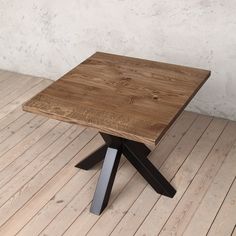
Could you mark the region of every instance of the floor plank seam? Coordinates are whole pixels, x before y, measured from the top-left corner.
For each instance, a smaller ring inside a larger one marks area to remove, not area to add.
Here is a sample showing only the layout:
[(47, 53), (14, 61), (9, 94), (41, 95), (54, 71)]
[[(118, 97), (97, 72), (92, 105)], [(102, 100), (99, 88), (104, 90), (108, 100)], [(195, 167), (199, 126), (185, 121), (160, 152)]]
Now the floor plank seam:
[[(0, 153), (0, 158), (5, 155), (8, 151), (12, 150), (14, 147), (20, 143), (22, 139), (20, 141), (18, 140), (15, 144), (14, 142), (14, 146), (13, 146), (1, 154)], [(24, 138), (31, 134), (34, 130), (33, 128), (30, 133), (25, 136)], [(32, 118), (30, 121), (34, 121), (32, 120), (37, 119), (37, 117)], [(25, 125), (25, 126), (29, 125), (29, 123)], [(38, 125), (35, 126), (38, 127)], [(23, 125), (22, 129), (24, 127)], [(11, 138), (10, 136), (9, 138)]]
[[(14, 213), (14, 215), (12, 215), (12, 217), (17, 214), (17, 212), (21, 210), (25, 205), (36, 197), (38, 193), (42, 191), (43, 189), (47, 187), (47, 184), (61, 172), (66, 167), (68, 163), (64, 166), (49, 179), (37, 192), (35, 192), (33, 196), (27, 200), (23, 206)], [(44, 208), (44, 207), (50, 200), (50, 199), (39, 209), (38, 209), (34, 216), (32, 216), (26, 224), (19, 230), (18, 230), (17, 234), (21, 231), (22, 231), (25, 226), (29, 223), (40, 210)], [(78, 172), (77, 172), (64, 184), (63, 185), (54, 195), (62, 189)], [(79, 153), (91, 140), (83, 146), (82, 149), (79, 150), (78, 153), (75, 154), (69, 162), (75, 158)], [(68, 146), (76, 139), (81, 135), (79, 135), (73, 139), (68, 145)], [(68, 129), (68, 130), (72, 128), (72, 124)], [(81, 134), (87, 129), (85, 129), (79, 134)], [(6, 224), (10, 219), (9, 219), (4, 223)], [(61, 137), (60, 135), (59, 139)], [(59, 152), (58, 156), (60, 154)]]
[(231, 236), (233, 236), (236, 231), (236, 225), (235, 223), (233, 230), (231, 234)]
[[(200, 167), (192, 179), (186, 190), (180, 200), (184, 197), (184, 195), (187, 191), (189, 186), (190, 186), (192, 182), (195, 178), (199, 172), (202, 166), (203, 166), (209, 155), (214, 148), (221, 135), (225, 129), (228, 123), (228, 121), (221, 133), (218, 137), (215, 143), (212, 147), (208, 154), (202, 163)], [(191, 217), (191, 218), (186, 226), (184, 232), (183, 230), (183, 234), (186, 230), (189, 224), (194, 216), (196, 211), (197, 211), (198, 208), (197, 207), (194, 213)], [(199, 202), (199, 206), (200, 205), (204, 197), (207, 193), (209, 191), (206, 191), (204, 195), (202, 197), (201, 201)], [(222, 164), (219, 168), (219, 169), (215, 175), (215, 177), (223, 164), (223, 161)], [(208, 189), (207, 190), (210, 188), (211, 184), (210, 184)], [(213, 177), (212, 182), (214, 179)], [(177, 208), (178, 203), (176, 206)]]
[[(188, 188), (191, 184), (198, 172), (201, 168), (208, 156), (211, 152), (224, 130), (227, 125), (227, 122), (224, 126), (224, 127), (218, 136), (214, 144), (208, 152), (208, 153), (201, 164), (197, 171), (188, 185), (181, 197), (178, 201), (177, 203), (171, 212), (163, 225), (163, 227), (159, 230), (159, 234), (161, 232), (165, 225), (168, 221), (174, 211), (177, 207), (180, 201), (181, 201), (188, 189)], [(172, 178), (174, 179), (177, 174), (183, 165), (187, 160), (188, 158), (191, 154), (196, 146), (197, 145), (204, 134), (205, 133), (207, 132), (207, 129), (213, 121), (213, 118), (207, 127), (201, 135), (201, 136), (197, 141), (194, 146), (192, 150), (188, 155), (188, 156), (184, 161), (183, 163), (175, 174), (176, 175)], [(153, 208), (160, 199), (162, 196), (159, 197), (157, 201), (152, 208), (153, 210)], [(144, 218), (146, 219), (148, 215)], [(141, 224), (139, 228), (140, 228), (142, 224)], [(143, 223), (145, 221), (144, 219)], [(138, 231), (137, 229), (136, 233)]]
[[(66, 163), (57, 173), (44, 184), (45, 187), (51, 179), (52, 180), (60, 171), (61, 171), (66, 167), (68, 163)], [(85, 143), (83, 147), (70, 159), (71, 160), (67, 162), (69, 162), (76, 157), (79, 153), (88, 143)], [(53, 221), (56, 216), (47, 224), (47, 226), (46, 225), (39, 234), (40, 235), (42, 231)], [(83, 133), (86, 129), (86, 127), (80, 134), (79, 136), (78, 136), (70, 142), (70, 144)], [(37, 195), (38, 192), (40, 192), (40, 191), (43, 187), (42, 188), (34, 194), (34, 196)], [(57, 214), (58, 215), (65, 207)], [(84, 188), (86, 185), (86, 184), (82, 187)], [(38, 212), (42, 209), (44, 208), (42, 207)], [(77, 173), (79, 172), (75, 173), (75, 176)], [(95, 134), (94, 138), (96, 136)], [(45, 204), (46, 205), (48, 202)], [(78, 192), (80, 192), (79, 190)]]
[[(101, 164), (97, 164), (95, 168), (99, 167), (98, 168), (97, 171), (91, 176), (93, 177), (89, 179), (83, 187), (84, 188), (91, 180), (91, 179), (95, 177), (95, 176), (98, 172), (101, 166)], [(64, 235), (66, 232), (70, 227), (76, 220), (79, 216), (80, 214), (79, 214), (77, 218), (76, 216), (76, 218), (63, 233), (62, 235)], [(92, 140), (96, 138), (97, 135), (100, 135), (98, 134), (94, 136), (86, 145), (87, 146), (91, 141), (92, 143)], [(91, 202), (84, 208), (84, 210), (80, 213), (82, 214), (86, 209), (87, 207)], [(125, 164), (125, 160), (124, 162), (117, 168), (121, 168), (122, 165)], [(79, 192), (76, 193), (76, 194), (77, 195)], [(80, 192), (82, 190), (81, 188)], [(68, 202), (67, 206), (69, 204)], [(64, 206), (63, 210), (65, 208)], [(41, 233), (43, 231), (42, 229)]]
[[(225, 160), (230, 152), (231, 149), (230, 149), (225, 156), (224, 159), (221, 164), (217, 170), (215, 174), (211, 180), (206, 190), (198, 204), (198, 206), (192, 215), (190, 219), (183, 232), (185, 232), (189, 224), (193, 218), (198, 208), (201, 204), (204, 198), (208, 192), (209, 188), (210, 190), (211, 185), (213, 182), (215, 178), (219, 172), (221, 168), (225, 161)], [(227, 193), (229, 192), (231, 185), (230, 185), (228, 190)], [(236, 141), (236, 138), (235, 139)]]
[[(15, 129), (14, 133), (12, 133), (7, 137), (4, 139), (0, 141), (0, 145), (1, 144), (6, 140), (16, 133), (18, 131), (22, 129), (20, 128), (22, 128), (28, 124), (34, 119), (37, 117), (35, 116), (33, 116), (33, 117), (29, 119), (26, 123), (21, 126), (16, 130)], [(18, 117), (15, 121), (17, 122), (18, 119), (20, 119), (20, 117)], [(7, 125), (4, 129), (8, 127)], [(24, 116), (24, 114), (21, 115)]]
[[(10, 95), (15, 93), (23, 88), (23, 86), (25, 86), (24, 82), (23, 84), (20, 85), (20, 87), (17, 87), (15, 88), (11, 91), (4, 96), (6, 97)], [(24, 91), (26, 91), (28, 90), (24, 90), (21, 94), (20, 92), (20, 96), (26, 92)], [(10, 102), (14, 101), (15, 99), (14, 97), (11, 101), (10, 99)], [(5, 103), (4, 105), (0, 107), (0, 109), (6, 105)], [(32, 78), (31, 79), (32, 81)]]
[[(0, 127), (0, 132), (2, 132), (2, 130), (9, 126), (22, 116), (25, 114), (23, 112), (21, 115), (14, 120), (9, 123), (5, 126), (4, 127)], [(17, 109), (15, 109), (11, 112), (12, 113)], [(1, 123), (1, 118), (0, 121)], [(10, 115), (10, 113), (8, 114)], [(3, 117), (2, 119), (4, 119)]]
[[(8, 102), (10, 103), (5, 104), (5, 106), (3, 107), (5, 107), (13, 102), (18, 99), (23, 95), (34, 88), (42, 82), (44, 80), (41, 80), (39, 81), (30, 88), (26, 90), (16, 98), (10, 101)], [(19, 104), (19, 106), (17, 107), (19, 107), (23, 104)], [(3, 108), (2, 106), (1, 109)]]
[(216, 218), (221, 209), (223, 204), (224, 204), (226, 198), (227, 198), (230, 191), (233, 185), (236, 181), (236, 177), (235, 177), (230, 186), (229, 187), (229, 188), (221, 204), (220, 203), (220, 207), (219, 207), (215, 216), (211, 223), (211, 224), (207, 231), (207, 235), (209, 235), (209, 233), (213, 224), (214, 224)]
[[(54, 157), (55, 158), (60, 154), (58, 154), (56, 155), (51, 159), (47, 165), (43, 167), (34, 174), (34, 176), (29, 179), (24, 185), (19, 188), (21, 189), (19, 189), (1, 205), (0, 208), (0, 210), (2, 206), (6, 204), (7, 200), (8, 202), (10, 198), (11, 200), (12, 196), (14, 196), (17, 192), (21, 191), (22, 187), (23, 189), (25, 185), (28, 185), (26, 184), (30, 181), (43, 169), (50, 163), (54, 160)], [(61, 152), (68, 146), (69, 146), (71, 142), (74, 142), (72, 141), (78, 137), (76, 137), (66, 146), (65, 146)], [(68, 129), (69, 130), (71, 127)], [(2, 226), (1, 224), (0, 227)], [(46, 148), (45, 150), (47, 150)]]
[[(184, 197), (185, 193), (187, 193), (187, 191), (190, 186), (192, 182), (198, 174), (202, 167), (206, 161), (211, 152), (214, 148), (221, 136), (224, 131), (229, 123), (228, 121), (221, 133), (218, 137), (215, 143), (212, 147), (210, 151), (206, 157), (198, 170), (192, 179), (191, 183), (188, 186), (188, 187), (184, 193), (181, 197), (180, 201), (179, 200), (177, 205), (176, 205), (166, 221), (163, 225), (160, 231), (158, 232), (161, 232), (172, 215), (172, 214), (174, 211), (178, 206), (178, 205), (183, 197)], [(191, 221), (191, 219), (186, 226), (184, 230), (185, 231), (188, 225)], [(222, 167), (223, 161), (217, 172), (215, 175), (217, 174), (220, 169), (221, 165)], [(207, 192), (208, 191), (206, 191), (202, 198), (202, 200)], [(208, 188), (209, 190), (209, 186), (210, 186), (209, 184)], [(197, 209), (196, 207), (196, 209), (195, 212)], [(193, 215), (191, 218), (192, 219)], [(199, 204), (200, 206), (200, 203)]]
[[(37, 141), (28, 147), (18, 156), (11, 162), (2, 169), (0, 169), (0, 173), (2, 171), (15, 161), (20, 157), (22, 156), (30, 149), (40, 141), (42, 137), (43, 138), (44, 137), (54, 129), (58, 124), (57, 123), (54, 127), (50, 128), (50, 130), (43, 135), (41, 136), (40, 137)], [(12, 148), (13, 149), (14, 149), (18, 146), (17, 145), (22, 144), (20, 143), (26, 140), (27, 140), (28, 136), (32, 135), (32, 133), (37, 132), (48, 120), (47, 120), (38, 127), (30, 134), (22, 139), (21, 139), (19, 143)], [(3, 157), (11, 151), (12, 150), (10, 150), (6, 152), (3, 156)]]
[[(23, 170), (31, 163), (36, 159), (37, 159), (37, 157), (45, 151), (59, 139), (63, 134), (60, 136), (52, 143), (45, 149), (44, 149), (40, 152), (39, 152), (37, 156), (36, 156), (32, 159), (30, 160), (32, 161), (27, 162), (27, 165), (23, 165), (25, 166), (17, 172), (14, 172), (15, 175), (10, 179), (9, 180), (8, 182), (4, 183), (4, 185), (11, 181), (11, 179), (12, 179), (19, 173)], [(29, 148), (25, 150), (22, 154), (17, 157), (18, 158), (14, 160), (10, 163), (3, 169), (0, 172), (1, 173), (3, 171), (10, 165), (19, 158), (23, 156), (25, 152), (26, 153), (29, 149), (30, 148), (34, 146), (30, 146)], [(57, 125), (50, 130), (37, 141), (34, 145), (38, 143), (42, 137), (43, 138), (45, 136), (58, 126), (60, 124), (55, 124)], [(48, 121), (46, 121), (40, 125), (40, 126), (35, 129), (37, 129), (41, 126), (46, 122)], [(8, 151), (4, 154), (5, 155)], [(24, 137), (27, 138), (27, 137), (28, 136)], [(23, 140), (22, 138), (21, 142)], [(13, 149), (15, 147), (14, 145)], [(9, 152), (11, 150), (10, 148)], [(1, 185), (0, 188), (2, 187)], [(68, 129), (69, 131), (69, 128)]]
[[(16, 235), (21, 232), (28, 223), (37, 215), (39, 211), (45, 207), (51, 199), (43, 205), (31, 218), (17, 233)], [(77, 173), (75, 173), (67, 182), (62, 185), (60, 189), (56, 192), (52, 198), (65, 187), (68, 183)], [(27, 202), (34, 198), (38, 193), (39, 192), (48, 184), (45, 184), (42, 189), (41, 189), (31, 198), (25, 203), (26, 206)], [(20, 208), (13, 216), (19, 211), (22, 209)], [(53, 178), (58, 174), (56, 174), (51, 178)], [(50, 225), (50, 222), (49, 223)]]

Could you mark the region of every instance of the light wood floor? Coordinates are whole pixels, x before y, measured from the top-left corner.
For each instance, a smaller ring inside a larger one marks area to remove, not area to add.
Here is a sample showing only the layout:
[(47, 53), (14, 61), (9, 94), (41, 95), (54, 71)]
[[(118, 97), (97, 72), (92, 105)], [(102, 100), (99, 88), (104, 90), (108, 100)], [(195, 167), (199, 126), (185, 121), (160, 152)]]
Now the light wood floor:
[(108, 207), (100, 217), (90, 213), (89, 209), (99, 174), (100, 166), (88, 171), (79, 170), (74, 167), (81, 159), (101, 145), (103, 141), (97, 134), (95, 130), (51, 120), (22, 111), (20, 105), (52, 82), (48, 80), (12, 73), (0, 70), (0, 236), (11, 235), (31, 236), (36, 235), (46, 236), (59, 235), (74, 236), (133, 235), (139, 236), (162, 235), (182, 235), (199, 236), (204, 235), (219, 236), (236, 235), (236, 137), (236, 122), (185, 112), (180, 117), (150, 156), (152, 161), (177, 190), (175, 197), (171, 199), (157, 195), (145, 181), (123, 157), (121, 161)]

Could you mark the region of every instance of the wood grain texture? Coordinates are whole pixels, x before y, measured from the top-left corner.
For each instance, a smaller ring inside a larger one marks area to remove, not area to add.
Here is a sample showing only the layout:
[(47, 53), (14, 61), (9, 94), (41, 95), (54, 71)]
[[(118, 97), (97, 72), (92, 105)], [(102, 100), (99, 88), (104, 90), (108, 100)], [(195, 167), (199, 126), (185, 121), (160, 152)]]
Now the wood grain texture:
[(44, 115), (48, 117), (68, 122), (96, 128), (100, 131), (149, 144), (156, 144), (159, 140), (210, 75), (210, 71), (163, 63), (97, 52), (54, 83), (28, 101), (23, 106), (23, 110), (34, 113)]

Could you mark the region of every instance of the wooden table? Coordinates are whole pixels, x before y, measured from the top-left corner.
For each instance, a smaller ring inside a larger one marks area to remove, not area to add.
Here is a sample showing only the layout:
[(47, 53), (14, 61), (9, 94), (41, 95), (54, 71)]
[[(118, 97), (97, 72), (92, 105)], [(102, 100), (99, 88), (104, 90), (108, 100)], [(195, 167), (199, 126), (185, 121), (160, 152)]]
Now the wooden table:
[(105, 141), (105, 145), (99, 148), (93, 153), (76, 165), (76, 167), (88, 170), (96, 164), (104, 159), (103, 165), (94, 196), (90, 211), (95, 214), (100, 214), (107, 205), (117, 170), (122, 153), (157, 192), (168, 197), (173, 197), (176, 191), (147, 158), (151, 150), (145, 145), (150, 144), (156, 145), (160, 139), (194, 96), (210, 75), (210, 71), (128, 57), (97, 52), (65, 75), (28, 101), (23, 106), (23, 110), (67, 122), (97, 128)]

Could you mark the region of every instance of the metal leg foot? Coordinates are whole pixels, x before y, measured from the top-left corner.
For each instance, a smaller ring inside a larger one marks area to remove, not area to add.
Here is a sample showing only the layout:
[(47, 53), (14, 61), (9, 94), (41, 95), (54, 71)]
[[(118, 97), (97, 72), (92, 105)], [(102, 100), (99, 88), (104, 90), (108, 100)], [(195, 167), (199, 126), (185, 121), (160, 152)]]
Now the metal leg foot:
[(147, 159), (148, 152), (143, 146), (143, 153), (138, 150), (136, 142), (131, 141), (127, 141), (123, 143), (123, 153), (125, 156), (130, 162), (137, 170), (146, 180), (154, 189), (157, 192), (161, 194), (171, 198), (175, 195), (176, 191), (171, 185), (162, 175), (151, 162)]
[(122, 152), (121, 148), (116, 149), (108, 147), (107, 151), (103, 165), (99, 178), (93, 200), (90, 210), (90, 212), (91, 212), (97, 215), (101, 214), (103, 210), (104, 210), (108, 203), (110, 195), (114, 181), (117, 170)]
[(105, 158), (105, 156), (107, 149), (107, 145), (104, 145), (84, 159), (75, 166), (76, 167), (81, 169), (88, 170), (90, 169)]

